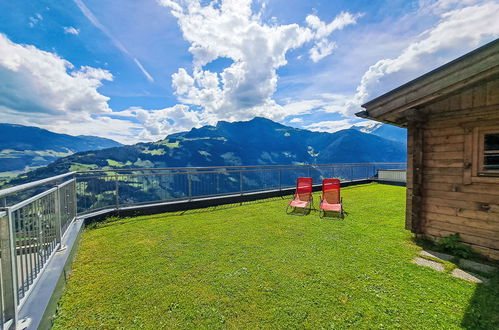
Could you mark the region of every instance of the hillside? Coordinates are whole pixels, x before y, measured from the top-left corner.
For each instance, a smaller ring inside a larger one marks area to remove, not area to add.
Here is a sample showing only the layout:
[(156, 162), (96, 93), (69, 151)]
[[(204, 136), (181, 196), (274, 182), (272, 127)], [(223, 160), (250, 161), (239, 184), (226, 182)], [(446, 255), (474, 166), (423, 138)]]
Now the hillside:
[(74, 136), (56, 133), (35, 127), (10, 124), (0, 123), (0, 177), (5, 176), (14, 175), (24, 171), (47, 165), (59, 158), (83, 151), (96, 150), (113, 147), (121, 146), (122, 144), (112, 140), (93, 136)]
[(383, 162), (402, 162), (406, 160), (405, 145), (353, 129), (344, 130), (334, 133), (316, 132), (284, 126), (267, 119), (255, 118), (245, 122), (220, 122), (215, 126), (206, 126), (186, 132), (173, 134), (160, 141), (105, 149), (99, 151), (81, 152), (58, 160), (48, 166), (32, 171), (21, 179), (12, 181), (12, 183), (43, 178), (72, 170), (124, 168), (178, 167), (189, 166), (256, 165), (313, 163)]

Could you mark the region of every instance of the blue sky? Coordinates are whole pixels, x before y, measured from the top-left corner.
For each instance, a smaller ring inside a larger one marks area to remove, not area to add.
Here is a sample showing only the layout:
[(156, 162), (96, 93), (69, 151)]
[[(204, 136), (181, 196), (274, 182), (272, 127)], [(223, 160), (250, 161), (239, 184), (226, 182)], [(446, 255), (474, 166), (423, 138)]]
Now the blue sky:
[(0, 1), (0, 121), (37, 126), (61, 133), (95, 135), (112, 138), (125, 143), (158, 140), (171, 133), (224, 120), (247, 120), (259, 115), (293, 126), (330, 132), (362, 122), (354, 116), (362, 103), (497, 38), (499, 34), (499, 1), (460, 0), (382, 1), (223, 0), (219, 1), (177, 0), (74, 0), (68, 1), (46, 0)]

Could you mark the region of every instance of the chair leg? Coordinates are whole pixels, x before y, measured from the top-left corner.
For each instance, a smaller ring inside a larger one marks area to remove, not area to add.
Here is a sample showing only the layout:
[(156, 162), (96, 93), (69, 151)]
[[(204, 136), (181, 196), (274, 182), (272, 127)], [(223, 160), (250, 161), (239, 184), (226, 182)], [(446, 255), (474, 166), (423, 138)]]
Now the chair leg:
[[(301, 208), (292, 207), (289, 204), (286, 209), (286, 214), (290, 215), (303, 216), (310, 214), (311, 210), (310, 205), (310, 203), (307, 209), (307, 207), (303, 208)], [(297, 212), (297, 209), (301, 210), (303, 212)], [(290, 210), (291, 207), (291, 211)]]

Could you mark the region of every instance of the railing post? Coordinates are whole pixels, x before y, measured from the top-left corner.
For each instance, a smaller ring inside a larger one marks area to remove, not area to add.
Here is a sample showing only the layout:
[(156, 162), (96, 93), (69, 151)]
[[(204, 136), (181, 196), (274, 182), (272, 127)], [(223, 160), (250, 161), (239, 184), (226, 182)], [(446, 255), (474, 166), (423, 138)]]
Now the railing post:
[(8, 207), (7, 202), (7, 197), (4, 197), (2, 200), (2, 202), (0, 206), (1, 207), (6, 208)]
[(189, 173), (187, 174), (188, 178), (188, 194), (189, 200), (192, 199), (192, 181), (191, 174)]
[(17, 286), (16, 249), (15, 245), (14, 230), (11, 213), (7, 207), (4, 211), (0, 210), (0, 244), (1, 256), (0, 260), (1, 264), (1, 286), (3, 302), (3, 320), (6, 322), (12, 321), (11, 329), (15, 329), (18, 319), (17, 304), (18, 306)]
[(278, 170), (279, 178), (279, 191), (282, 191), (282, 173), (281, 169)]
[(115, 176), (115, 202), (117, 209), (119, 206), (119, 183), (118, 178), (119, 177)]
[(220, 173), (218, 172), (214, 175), (216, 175), (216, 191), (218, 195), (220, 192)]
[(74, 183), (73, 198), (74, 216), (76, 217), (78, 213), (77, 199), (77, 195), (78, 191), (77, 190), (77, 184), (76, 177)]
[(55, 219), (56, 239), (56, 243), (58, 246), (58, 250), (62, 250), (61, 239), (62, 241), (62, 220), (60, 196), (60, 191), (59, 186), (55, 187), (57, 188), (54, 192)]
[(311, 177), (311, 166), (312, 165), (308, 164), (308, 177)]
[(242, 182), (243, 178), (242, 171), (241, 169), (239, 173), (240, 175), (239, 174), (240, 180), (240, 195), (242, 195), (243, 191), (243, 180)]

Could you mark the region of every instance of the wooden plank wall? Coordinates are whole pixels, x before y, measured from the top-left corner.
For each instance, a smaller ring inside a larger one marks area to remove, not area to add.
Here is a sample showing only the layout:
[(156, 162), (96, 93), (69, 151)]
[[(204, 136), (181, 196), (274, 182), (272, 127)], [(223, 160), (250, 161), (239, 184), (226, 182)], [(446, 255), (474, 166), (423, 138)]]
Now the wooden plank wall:
[[(463, 184), (464, 164), (464, 152), (465, 130), (461, 125), (474, 121), (484, 121), (499, 120), (499, 79), (475, 87), (425, 107), (428, 114), (428, 121), (424, 124), (423, 135), (423, 172), (421, 222), (421, 232), (432, 238), (447, 236), (454, 233), (459, 233), (464, 242), (469, 243), (478, 252), (494, 260), (499, 260), (499, 178), (494, 179), (489, 183)], [(488, 203), (488, 208), (484, 208), (484, 203)], [(410, 197), (408, 194), (408, 207)]]

